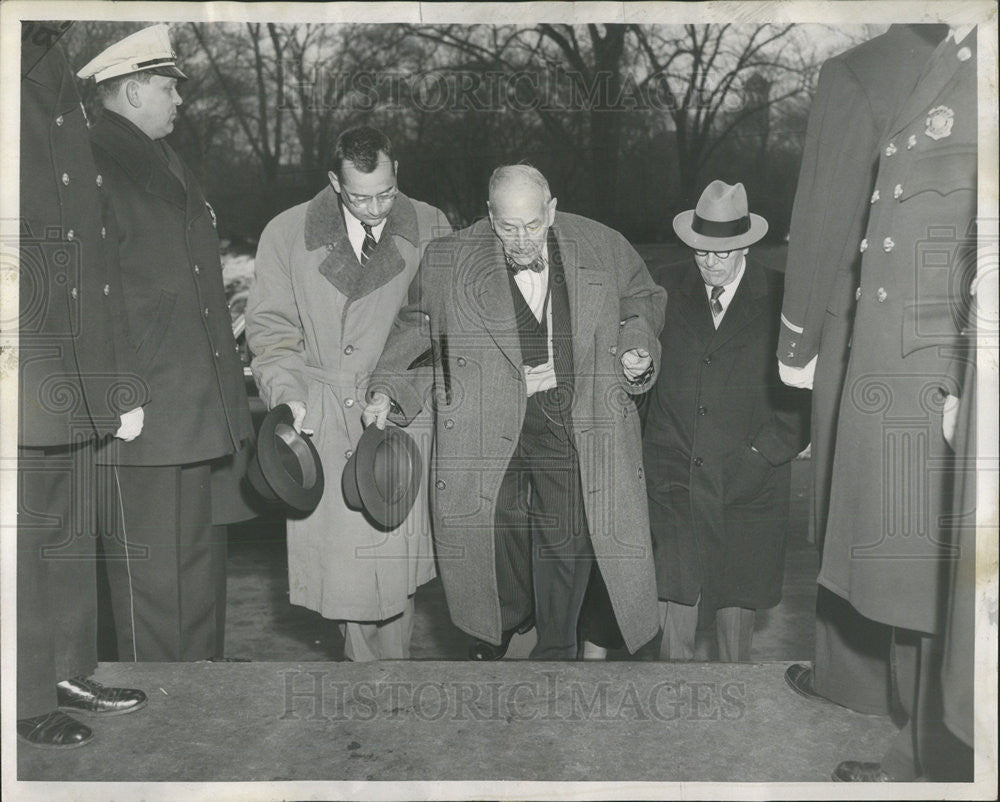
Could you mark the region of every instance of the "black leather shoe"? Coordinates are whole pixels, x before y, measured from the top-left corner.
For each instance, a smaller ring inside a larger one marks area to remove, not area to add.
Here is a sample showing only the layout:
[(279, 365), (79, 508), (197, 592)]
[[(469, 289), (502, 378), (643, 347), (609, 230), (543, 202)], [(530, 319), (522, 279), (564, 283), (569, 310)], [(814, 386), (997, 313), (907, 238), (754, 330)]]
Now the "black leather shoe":
[(92, 729), (58, 710), (50, 713), (35, 717), (17, 720), (16, 726), (18, 738), (34, 746), (65, 749), (83, 746), (93, 738)]
[(855, 761), (842, 761), (833, 772), (832, 777), (834, 781), (849, 782), (895, 782), (896, 779), (884, 771), (880, 763)]
[(784, 677), (787, 684), (795, 691), (802, 696), (811, 700), (820, 701), (831, 703), (830, 701), (816, 692), (813, 685), (812, 670), (810, 666), (803, 664), (793, 664), (787, 668)]
[(126, 714), (146, 706), (147, 696), (143, 691), (135, 689), (107, 687), (92, 679), (76, 677), (57, 683), (57, 701), (59, 707), (79, 712), (108, 715)]
[(473, 638), (469, 652), (469, 659), (475, 661), (493, 661), (502, 659), (508, 650), (510, 642), (514, 634), (523, 634), (531, 630), (534, 626), (534, 615), (529, 615), (526, 619), (513, 628), (503, 631), (500, 646)]

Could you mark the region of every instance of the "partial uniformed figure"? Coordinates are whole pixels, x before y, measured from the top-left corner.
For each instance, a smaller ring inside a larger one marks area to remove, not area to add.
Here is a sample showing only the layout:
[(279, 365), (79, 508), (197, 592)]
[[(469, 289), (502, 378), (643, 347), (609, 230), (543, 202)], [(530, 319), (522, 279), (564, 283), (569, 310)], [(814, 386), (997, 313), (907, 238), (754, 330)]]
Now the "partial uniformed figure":
[(253, 516), (240, 494), (235, 456), (252, 436), (252, 425), (223, 285), (215, 215), (192, 173), (164, 139), (173, 129), (180, 100), (176, 83), (186, 77), (176, 65), (165, 24), (137, 32), (103, 51), (77, 74), (95, 81), (103, 112), (91, 135), (95, 158), (110, 199), (109, 237), (117, 246), (133, 350), (154, 400), (147, 409), (144, 438), (104, 452), (101, 459), (110, 466), (115, 502), (104, 540), (120, 660), (179, 661), (222, 657), (224, 635), (226, 530), (222, 525)]
[[(886, 33), (824, 62), (812, 104), (792, 216), (777, 358), (782, 379), (791, 386), (812, 389), (811, 446), (811, 529), (821, 553), (826, 527), (838, 410), (848, 361), (850, 337), (862, 256), (858, 248), (871, 210), (884, 200), (875, 185), (880, 139), (897, 99), (911, 92), (935, 46), (947, 35), (947, 25), (892, 25)], [(792, 664), (784, 676), (791, 687), (808, 698), (827, 700), (866, 714), (890, 714), (889, 660), (890, 627), (862, 616), (839, 596), (820, 586), (817, 593), (815, 658), (812, 665)]]
[(17, 732), (20, 739), (35, 746), (63, 748), (85, 745), (94, 736), (90, 727), (59, 710), (109, 714), (129, 712), (145, 706), (147, 696), (140, 690), (106, 687), (89, 678), (97, 666), (97, 599), (94, 531), (98, 493), (92, 468), (95, 444), (112, 436), (131, 441), (141, 434), (146, 390), (121, 339), (124, 323), (117, 263), (105, 257), (106, 228), (101, 217), (100, 181), (88, 141), (86, 117), (67, 61), (58, 40), (72, 23), (22, 23), (20, 152), (18, 520), (17, 535)]
[[(342, 131), (332, 157), (329, 184), (312, 199), (278, 215), (264, 229), (256, 256), (256, 277), (246, 309), (247, 340), (254, 354), (253, 369), (261, 394), (270, 408), (287, 403), (293, 411), (295, 428), (309, 431), (320, 454), (328, 486), (315, 512), (287, 522), (290, 601), (339, 622), (347, 658), (356, 661), (409, 658), (416, 587), (435, 577), (425, 477), (413, 509), (400, 526), (388, 531), (361, 512), (348, 507), (338, 481), (363, 432), (361, 412), (370, 377), (429, 242), (452, 231), (442, 211), (400, 193), (391, 141), (378, 129), (362, 126)], [(419, 443), (427, 477), (432, 434), (428, 410), (409, 429)]]
[(974, 270), (977, 170), (976, 37), (972, 30), (952, 30), (931, 56), (913, 92), (901, 98), (883, 134), (873, 203), (865, 234), (858, 244), (862, 262), (849, 363), (839, 410), (828, 522), (819, 582), (851, 604), (863, 616), (893, 627), (891, 654), (895, 691), (909, 720), (880, 762), (846, 761), (836, 768), (836, 780), (971, 779), (971, 762), (942, 724), (940, 689), (940, 648), (947, 580), (956, 554), (946, 522), (955, 460), (945, 436), (962, 393), (962, 332), (968, 317), (968, 284)]

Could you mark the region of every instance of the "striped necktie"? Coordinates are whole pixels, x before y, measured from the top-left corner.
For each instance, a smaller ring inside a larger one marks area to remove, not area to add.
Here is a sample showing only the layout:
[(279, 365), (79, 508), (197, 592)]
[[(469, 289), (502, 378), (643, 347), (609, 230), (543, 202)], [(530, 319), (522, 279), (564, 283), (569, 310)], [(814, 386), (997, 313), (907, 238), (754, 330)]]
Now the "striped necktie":
[(717, 318), (723, 314), (723, 308), (721, 302), (719, 299), (724, 291), (724, 288), (720, 286), (713, 286), (711, 293), (711, 299), (710, 304), (713, 315)]
[(364, 265), (368, 262), (376, 247), (377, 243), (373, 235), (372, 227), (369, 224), (361, 222), (365, 233), (365, 238), (363, 242), (359, 259), (360, 263)]

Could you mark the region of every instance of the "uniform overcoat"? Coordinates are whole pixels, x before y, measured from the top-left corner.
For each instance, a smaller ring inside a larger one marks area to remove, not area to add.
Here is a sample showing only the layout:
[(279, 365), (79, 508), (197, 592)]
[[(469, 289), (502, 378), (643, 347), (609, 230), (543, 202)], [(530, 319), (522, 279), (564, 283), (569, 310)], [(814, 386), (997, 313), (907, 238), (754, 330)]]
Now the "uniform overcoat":
[(780, 602), (788, 528), (790, 461), (808, 442), (808, 392), (785, 387), (780, 381), (774, 359), (782, 292), (782, 276), (748, 261), (745, 272), (718, 329), (714, 327), (706, 287), (693, 260), (665, 267), (657, 277), (671, 298), (661, 339), (663, 375), (650, 392), (644, 432), (644, 451), (659, 595), (663, 599), (694, 605), (701, 592), (701, 620), (708, 622), (717, 607), (768, 608)]
[(950, 38), (937, 47), (914, 91), (901, 100), (883, 136), (874, 199), (865, 236), (858, 247), (863, 257), (850, 359), (840, 406), (827, 532), (819, 582), (848, 601), (866, 617), (894, 626), (930, 633), (939, 632), (942, 583), (949, 572), (940, 563), (951, 555), (942, 533), (943, 500), (952, 474), (951, 453), (942, 436), (943, 393), (958, 394), (961, 366), (955, 358), (967, 312), (969, 274), (975, 269), (974, 248), (977, 171), (976, 42), (973, 32), (959, 45)]
[[(494, 518), (498, 491), (521, 432), (527, 399), (513, 300), (502, 248), (485, 218), (450, 237), (434, 242), (428, 249), (406, 306), (401, 310), (370, 386), (392, 397), (401, 410), (394, 418), (404, 424), (425, 407), (433, 404), (436, 439), (430, 490), (436, 554), (453, 622), (469, 634), (498, 644), (501, 637), (501, 616), (496, 580)], [(570, 214), (557, 213), (553, 227), (563, 261), (570, 307), (575, 387), (571, 418), (593, 548), (627, 647), (633, 651), (657, 634), (658, 620), (638, 415), (629, 393), (645, 392), (653, 378), (637, 388), (626, 386), (619, 355), (635, 347), (645, 348), (659, 366), (659, 336), (666, 300), (665, 292), (652, 281), (641, 258), (620, 234), (598, 223)], [(433, 367), (407, 370), (430, 347)]]
[(110, 185), (111, 212), (108, 235), (116, 238), (123, 277), (125, 304), (138, 367), (148, 382), (151, 400), (146, 410), (142, 436), (129, 443), (121, 443), (112, 458), (124, 465), (177, 465), (198, 462), (233, 454), (253, 433), (242, 372), (224, 289), (215, 214), (201, 192), (196, 178), (183, 163), (184, 182), (172, 173), (165, 155), (168, 144), (152, 141), (128, 120), (106, 109), (92, 132), (92, 143), (103, 183)]
[(53, 43), (58, 33), (45, 25), (25, 23), (33, 28), (22, 45), (19, 311), (19, 445), (36, 447), (66, 444), (78, 439), (113, 433), (120, 424), (119, 415), (145, 403), (149, 396), (127, 348), (118, 347), (115, 340), (127, 330), (118, 265), (113, 252), (105, 247), (107, 231), (102, 220), (102, 184), (89, 143), (85, 112), (61, 47)]
[(414, 507), (401, 525), (388, 533), (345, 504), (340, 483), (344, 467), (362, 433), (361, 410), (369, 379), (425, 249), (432, 239), (452, 232), (448, 221), (438, 209), (399, 194), (388, 217), (377, 247), (363, 268), (350, 244), (337, 196), (329, 186), (310, 201), (287, 210), (270, 222), (262, 234), (255, 263), (256, 276), (246, 310), (248, 343), (255, 355), (252, 366), (262, 397), (269, 408), (291, 401), (304, 402), (307, 412), (303, 427), (314, 431), (313, 439), (323, 462), (326, 486), (319, 506), (306, 518), (288, 520), (288, 559), (291, 602), (318, 611), (327, 618), (351, 620), (383, 620), (402, 612), (411, 593), (435, 575), (426, 493), (431, 437), (428, 412), (410, 428), (424, 458), (423, 482)]
[(893, 109), (894, 100), (911, 92), (934, 47), (947, 34), (947, 25), (896, 25), (881, 35), (823, 63), (811, 108), (792, 216), (777, 357), (784, 364), (799, 368), (818, 355), (813, 386), (811, 429), (811, 458), (813, 489), (811, 533), (821, 544), (826, 526), (838, 410), (847, 364), (861, 257), (857, 247), (867, 224), (878, 163), (880, 138)]

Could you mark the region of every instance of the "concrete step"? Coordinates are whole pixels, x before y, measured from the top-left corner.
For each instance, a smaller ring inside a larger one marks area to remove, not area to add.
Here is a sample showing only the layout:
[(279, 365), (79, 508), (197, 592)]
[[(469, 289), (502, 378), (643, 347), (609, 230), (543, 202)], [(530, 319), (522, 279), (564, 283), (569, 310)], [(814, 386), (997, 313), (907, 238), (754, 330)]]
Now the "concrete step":
[(61, 753), (18, 743), (17, 767), (19, 780), (88, 781), (326, 781), (511, 780), (643, 782), (747, 782), (829, 781), (832, 769), (843, 759), (878, 759), (897, 730), (890, 721), (802, 698), (784, 684), (785, 662), (750, 664), (623, 662), (544, 663), (517, 660), (492, 663), (407, 661), (355, 664), (346, 662), (101, 664), (95, 677), (107, 684), (144, 688), (150, 700), (146, 708), (131, 715), (107, 718), (80, 715), (97, 733), (92, 744)]

